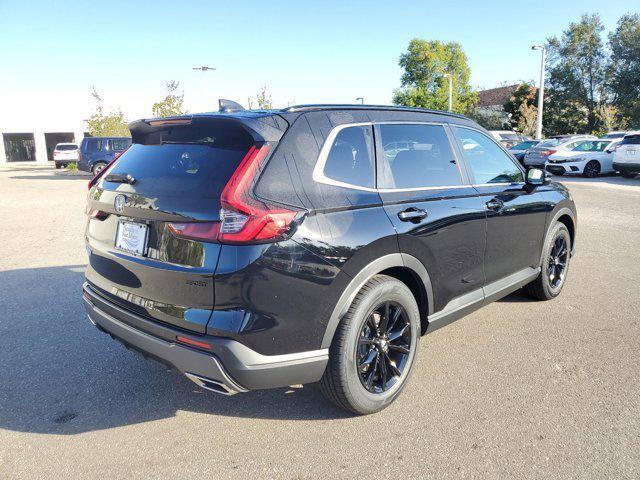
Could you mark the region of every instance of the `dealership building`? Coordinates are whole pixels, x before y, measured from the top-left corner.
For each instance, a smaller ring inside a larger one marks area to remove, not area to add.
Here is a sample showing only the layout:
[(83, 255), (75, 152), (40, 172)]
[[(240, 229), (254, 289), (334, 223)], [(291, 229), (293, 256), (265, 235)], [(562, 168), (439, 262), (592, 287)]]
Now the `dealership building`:
[(33, 162), (37, 164), (46, 164), (53, 161), (53, 150), (57, 144), (66, 142), (79, 143), (83, 137), (89, 136), (81, 122), (77, 125), (68, 124), (44, 125), (34, 129), (32, 125), (13, 125), (9, 126), (0, 124), (0, 164), (11, 162)]

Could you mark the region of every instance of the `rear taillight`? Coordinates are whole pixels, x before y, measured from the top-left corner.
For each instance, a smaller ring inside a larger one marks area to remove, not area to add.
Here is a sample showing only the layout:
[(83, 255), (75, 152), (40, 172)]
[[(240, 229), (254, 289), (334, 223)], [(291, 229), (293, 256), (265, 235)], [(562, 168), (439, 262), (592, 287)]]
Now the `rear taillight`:
[(274, 242), (284, 238), (291, 228), (292, 224), (300, 212), (270, 205), (253, 197), (251, 193), (253, 183), (262, 161), (270, 149), (270, 145), (264, 144), (260, 146), (252, 146), (240, 163), (223, 190), (221, 196), (220, 222), (186, 223), (175, 223), (169, 225), (170, 231), (179, 237), (234, 244), (261, 243)]
[(541, 152), (541, 156), (548, 156), (556, 153), (558, 151), (556, 150), (546, 150)]

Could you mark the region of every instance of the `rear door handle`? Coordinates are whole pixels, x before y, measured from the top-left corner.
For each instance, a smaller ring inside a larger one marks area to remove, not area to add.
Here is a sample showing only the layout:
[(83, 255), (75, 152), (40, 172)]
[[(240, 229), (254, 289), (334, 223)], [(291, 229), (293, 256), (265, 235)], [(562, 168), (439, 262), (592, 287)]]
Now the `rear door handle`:
[(418, 209), (414, 207), (410, 207), (405, 210), (398, 213), (398, 216), (401, 221), (410, 222), (418, 222), (426, 217), (427, 217), (428, 213), (422, 209)]
[(500, 200), (496, 198), (494, 198), (485, 203), (487, 207), (487, 208), (494, 211), (498, 211), (502, 209), (504, 205), (504, 203)]

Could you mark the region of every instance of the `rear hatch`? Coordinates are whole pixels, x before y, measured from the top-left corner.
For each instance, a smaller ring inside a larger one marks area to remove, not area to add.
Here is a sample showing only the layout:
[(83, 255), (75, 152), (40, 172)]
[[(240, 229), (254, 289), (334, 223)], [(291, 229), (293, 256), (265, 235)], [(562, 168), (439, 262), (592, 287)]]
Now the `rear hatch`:
[(57, 145), (53, 153), (54, 160), (76, 160), (78, 157), (78, 147), (75, 145)]
[(269, 135), (262, 135), (234, 117), (215, 116), (136, 122), (131, 127), (134, 143), (93, 183), (88, 196), (86, 238), (89, 260), (86, 277), (92, 289), (121, 307), (148, 318), (196, 332), (204, 332), (215, 303), (213, 277), (221, 247), (219, 243), (184, 237), (176, 230), (181, 224), (209, 226), (220, 220), (221, 193), (237, 167), (255, 144), (280, 137), (282, 133), (270, 127), (264, 129)]
[(620, 161), (630, 163), (640, 163), (640, 134), (626, 135), (615, 151), (615, 161)]

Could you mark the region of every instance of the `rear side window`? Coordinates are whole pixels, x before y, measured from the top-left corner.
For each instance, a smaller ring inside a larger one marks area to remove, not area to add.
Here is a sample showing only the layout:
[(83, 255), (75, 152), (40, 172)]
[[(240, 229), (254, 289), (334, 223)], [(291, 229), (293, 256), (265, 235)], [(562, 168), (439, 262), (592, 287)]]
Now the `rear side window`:
[(488, 137), (477, 131), (465, 128), (453, 127), (454, 133), (461, 144), (465, 159), (473, 174), (476, 184), (507, 183), (524, 182), (522, 171), (517, 167), (515, 163), (497, 144)]
[(110, 140), (110, 150), (118, 152), (124, 150), (131, 142), (130, 140), (126, 139), (114, 139)]
[(336, 136), (328, 153), (323, 172), (326, 178), (346, 184), (370, 188), (375, 188), (375, 175), (373, 145), (372, 126), (366, 126), (352, 126), (341, 129)]
[(382, 162), (379, 168), (380, 187), (392, 189), (455, 186), (461, 185), (462, 181), (454, 155), (444, 128), (438, 125), (412, 124), (381, 124), (379, 128), (383, 150)]
[(55, 147), (55, 150), (62, 151), (70, 151), (77, 150), (77, 145), (72, 145), (66, 144), (68, 145), (60, 144)]
[(639, 145), (640, 143), (640, 135), (628, 135), (626, 136), (625, 136), (621, 143), (621, 145)]

